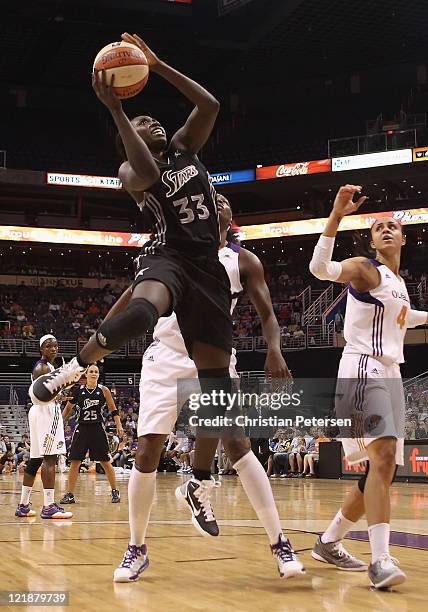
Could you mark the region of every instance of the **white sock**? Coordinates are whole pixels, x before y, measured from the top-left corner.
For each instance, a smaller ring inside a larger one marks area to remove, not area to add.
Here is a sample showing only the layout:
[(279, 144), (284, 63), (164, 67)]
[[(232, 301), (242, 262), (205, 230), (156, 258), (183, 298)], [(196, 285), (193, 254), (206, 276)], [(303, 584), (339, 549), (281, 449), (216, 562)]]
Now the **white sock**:
[(389, 554), (390, 525), (387, 523), (379, 523), (368, 527), (368, 531), (372, 556), (372, 563), (375, 563), (381, 555), (386, 553)]
[(129, 518), (130, 530), (131, 534), (130, 539), (130, 544), (140, 546), (144, 543), (150, 515), (151, 509), (154, 499), (156, 488), (156, 471), (145, 473), (140, 472), (133, 466), (131, 472), (128, 488)]
[(335, 542), (341, 540), (351, 529), (356, 523), (345, 518), (340, 509), (326, 530), (321, 537), (321, 542), (326, 543)]
[(29, 503), (30, 497), (32, 490), (32, 486), (27, 486), (23, 485), (22, 487), (21, 494), (20, 504), (26, 505)]
[(280, 521), (269, 480), (263, 467), (252, 451), (250, 451), (235, 463), (233, 467), (238, 473), (245, 492), (249, 500), (259, 519), (267, 533), (271, 545), (276, 544), (282, 532)]
[(44, 506), (46, 507), (54, 503), (55, 489), (43, 489), (44, 497)]

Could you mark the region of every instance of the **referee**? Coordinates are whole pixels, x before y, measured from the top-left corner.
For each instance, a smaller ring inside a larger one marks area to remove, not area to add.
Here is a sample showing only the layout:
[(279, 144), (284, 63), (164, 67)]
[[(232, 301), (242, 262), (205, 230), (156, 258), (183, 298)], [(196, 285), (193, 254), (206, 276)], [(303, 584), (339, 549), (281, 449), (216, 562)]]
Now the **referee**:
[(68, 491), (59, 503), (66, 504), (75, 503), (74, 493), (80, 465), (89, 450), (90, 460), (100, 462), (104, 470), (112, 489), (111, 494), (111, 503), (118, 503), (120, 499), (120, 493), (116, 487), (115, 473), (110, 461), (108, 441), (104, 427), (102, 411), (106, 405), (114, 419), (119, 437), (123, 436), (123, 431), (119, 415), (110, 391), (108, 388), (98, 383), (99, 375), (99, 367), (93, 363), (86, 372), (86, 385), (76, 385), (71, 400), (67, 402), (62, 414), (65, 423), (74, 407), (77, 412), (77, 424), (73, 435), (69, 453), (71, 464), (68, 477)]

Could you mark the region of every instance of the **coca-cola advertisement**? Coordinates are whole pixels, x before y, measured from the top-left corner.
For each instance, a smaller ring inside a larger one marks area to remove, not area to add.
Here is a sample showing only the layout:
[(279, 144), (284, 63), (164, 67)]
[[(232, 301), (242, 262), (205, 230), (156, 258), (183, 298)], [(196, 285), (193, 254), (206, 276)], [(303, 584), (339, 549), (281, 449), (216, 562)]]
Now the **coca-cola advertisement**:
[(331, 159), (323, 159), (325, 160), (320, 160), (300, 162), (276, 165), (277, 166), (269, 166), (256, 169), (256, 179), (258, 180), (280, 178), (285, 178), (295, 176), (319, 173), (324, 172), (331, 172)]

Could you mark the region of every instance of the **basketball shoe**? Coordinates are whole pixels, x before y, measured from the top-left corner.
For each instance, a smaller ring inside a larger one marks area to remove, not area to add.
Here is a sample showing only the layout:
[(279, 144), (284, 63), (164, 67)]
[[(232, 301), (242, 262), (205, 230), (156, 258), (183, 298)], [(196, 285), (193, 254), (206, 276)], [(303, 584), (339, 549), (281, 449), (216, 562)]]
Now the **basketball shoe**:
[(141, 574), (149, 565), (149, 559), (147, 555), (147, 546), (144, 544), (139, 546), (128, 544), (127, 550), (120, 565), (115, 569), (113, 578), (114, 582), (129, 582), (138, 580)]
[(345, 571), (365, 571), (368, 567), (365, 562), (354, 557), (344, 548), (342, 543), (339, 541), (327, 543), (323, 543), (320, 535), (315, 544), (311, 554), (312, 558), (322, 562), (334, 565), (339, 569)]
[(371, 563), (368, 568), (368, 573), (373, 587), (377, 589), (385, 589), (403, 583), (406, 579), (406, 574), (398, 568), (399, 561), (387, 553), (384, 553), (379, 557), (375, 563)]
[(306, 573), (302, 563), (298, 559), (291, 545), (290, 541), (281, 534), (279, 537), (278, 542), (270, 547), (273, 556), (277, 563), (279, 574), (281, 578), (289, 578)]
[(42, 519), (65, 519), (72, 518), (73, 514), (66, 511), (55, 503), (43, 507), (40, 515)]
[(75, 502), (75, 498), (73, 493), (69, 492), (67, 492), (60, 501), (60, 504), (74, 504)]
[(18, 504), (17, 508), (15, 512), (15, 516), (20, 517), (33, 517), (37, 514), (36, 513), (35, 511), (31, 509), (31, 503), (27, 503), (29, 504)]
[(71, 361), (47, 374), (38, 377), (31, 385), (29, 390), (29, 394), (33, 404), (46, 404), (52, 402), (55, 397), (63, 390), (72, 384), (78, 381), (87, 368), (81, 367), (78, 363), (75, 357)]
[(115, 489), (112, 489), (111, 492), (111, 499), (112, 503), (119, 503), (120, 501), (120, 494), (119, 490)]
[(215, 537), (219, 535), (219, 528), (212, 509), (210, 498), (211, 489), (221, 486), (221, 483), (213, 478), (201, 481), (191, 478), (175, 489), (175, 495), (180, 504), (187, 507), (190, 511), (192, 515), (192, 522), (194, 526), (201, 535), (209, 537)]

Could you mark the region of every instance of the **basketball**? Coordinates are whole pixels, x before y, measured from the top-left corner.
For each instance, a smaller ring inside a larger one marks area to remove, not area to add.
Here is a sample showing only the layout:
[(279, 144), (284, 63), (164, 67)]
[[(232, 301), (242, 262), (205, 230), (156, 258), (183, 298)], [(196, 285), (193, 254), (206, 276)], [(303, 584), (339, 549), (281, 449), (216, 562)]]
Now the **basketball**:
[(104, 70), (106, 71), (107, 84), (115, 74), (114, 90), (119, 99), (125, 99), (130, 98), (141, 92), (147, 82), (149, 74), (149, 68), (146, 56), (137, 46), (127, 42), (122, 41), (108, 44), (99, 51), (94, 61), (93, 68), (94, 73)]

